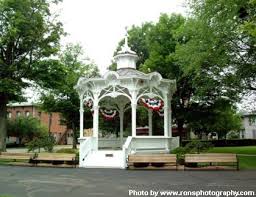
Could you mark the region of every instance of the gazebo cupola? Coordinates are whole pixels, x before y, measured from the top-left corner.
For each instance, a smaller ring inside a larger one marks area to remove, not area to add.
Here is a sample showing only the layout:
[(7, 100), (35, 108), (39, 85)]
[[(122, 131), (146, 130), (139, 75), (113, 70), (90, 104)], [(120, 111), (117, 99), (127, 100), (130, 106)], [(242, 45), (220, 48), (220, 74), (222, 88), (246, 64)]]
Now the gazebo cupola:
[(116, 56), (114, 56), (114, 59), (117, 64), (117, 69), (128, 68), (136, 69), (136, 63), (138, 59), (136, 52), (132, 51), (130, 47), (128, 45), (128, 34), (126, 31), (125, 41), (124, 46), (122, 46), (121, 50), (118, 52)]

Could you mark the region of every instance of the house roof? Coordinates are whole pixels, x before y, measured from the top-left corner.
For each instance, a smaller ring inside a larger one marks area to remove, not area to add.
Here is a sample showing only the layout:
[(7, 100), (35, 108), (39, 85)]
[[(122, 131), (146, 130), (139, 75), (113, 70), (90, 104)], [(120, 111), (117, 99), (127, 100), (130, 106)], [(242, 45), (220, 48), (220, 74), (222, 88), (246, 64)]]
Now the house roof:
[(6, 105), (9, 107), (22, 107), (31, 106), (35, 106), (36, 104), (32, 102), (18, 102), (16, 103), (10, 103)]

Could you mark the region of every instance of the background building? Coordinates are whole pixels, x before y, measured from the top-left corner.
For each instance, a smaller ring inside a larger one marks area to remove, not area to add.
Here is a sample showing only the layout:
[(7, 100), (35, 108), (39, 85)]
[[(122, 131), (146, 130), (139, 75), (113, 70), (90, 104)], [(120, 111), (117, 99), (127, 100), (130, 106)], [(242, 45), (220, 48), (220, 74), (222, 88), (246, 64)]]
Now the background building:
[[(60, 113), (54, 112), (55, 113), (50, 113), (42, 111), (36, 104), (32, 103), (14, 103), (12, 104), (8, 104), (7, 113), (7, 118), (14, 119), (21, 116), (31, 116), (39, 119), (39, 120), (48, 130), (54, 137), (56, 141), (57, 144), (66, 144), (72, 142), (72, 139), (68, 139), (71, 137), (70, 132), (68, 132), (66, 125), (63, 125), (61, 121), (61, 117)], [(12, 136), (9, 136), (9, 140), (11, 139), (13, 140)]]
[(242, 116), (243, 129), (244, 128), (241, 132), (241, 136), (239, 137), (246, 139), (256, 139), (256, 113), (244, 113)]

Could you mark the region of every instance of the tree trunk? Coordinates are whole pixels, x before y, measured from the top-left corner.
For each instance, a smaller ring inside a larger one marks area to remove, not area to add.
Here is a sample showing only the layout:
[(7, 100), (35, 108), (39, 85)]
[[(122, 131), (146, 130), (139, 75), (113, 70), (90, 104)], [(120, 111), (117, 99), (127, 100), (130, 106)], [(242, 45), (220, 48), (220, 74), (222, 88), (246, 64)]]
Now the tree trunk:
[(52, 112), (48, 113), (49, 117), (48, 132), (50, 136), (51, 133), (52, 119), (52, 113), (50, 113)]
[(72, 126), (73, 138), (72, 148), (75, 149), (77, 149), (77, 145), (76, 132), (76, 128), (74, 123), (72, 123)]
[(183, 133), (184, 127), (183, 129), (184, 124), (184, 120), (182, 119), (178, 120), (177, 119), (177, 123), (178, 129), (177, 127), (178, 133), (179, 138), (180, 136), (179, 142), (180, 140), (180, 147), (182, 144), (182, 139)]
[(7, 127), (6, 120), (7, 110), (7, 106), (6, 106), (8, 102), (7, 97), (5, 95), (1, 95), (0, 93), (0, 153), (1, 151), (5, 152), (6, 150), (6, 141)]

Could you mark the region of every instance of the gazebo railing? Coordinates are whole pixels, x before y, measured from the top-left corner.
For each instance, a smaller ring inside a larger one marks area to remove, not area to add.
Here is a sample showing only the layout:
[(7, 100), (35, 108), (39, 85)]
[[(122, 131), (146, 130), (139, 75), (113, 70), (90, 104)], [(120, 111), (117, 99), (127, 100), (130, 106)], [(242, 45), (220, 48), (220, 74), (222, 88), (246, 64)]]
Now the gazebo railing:
[(128, 159), (128, 155), (132, 153), (132, 136), (128, 136), (130, 137), (127, 137), (125, 144), (123, 146), (124, 164), (124, 168), (128, 167), (127, 166)]
[(97, 146), (96, 141), (97, 139), (94, 137), (87, 137), (85, 138), (81, 138), (79, 139), (80, 143), (80, 159), (81, 163), (80, 161), (81, 164), (85, 159), (93, 150), (97, 150)]
[(120, 138), (99, 138), (98, 141), (98, 145), (99, 149), (102, 148), (118, 149), (120, 149), (123, 145), (126, 139), (127, 138), (123, 138), (122, 142)]

